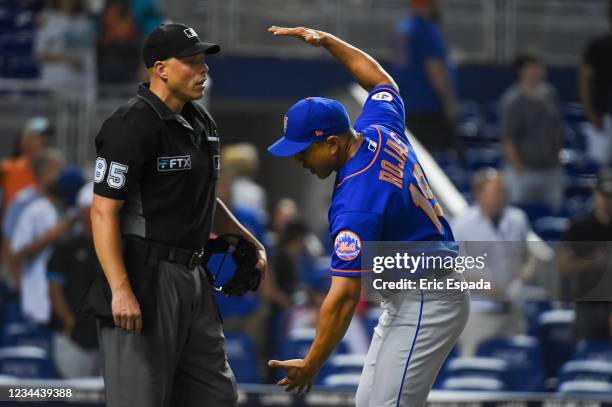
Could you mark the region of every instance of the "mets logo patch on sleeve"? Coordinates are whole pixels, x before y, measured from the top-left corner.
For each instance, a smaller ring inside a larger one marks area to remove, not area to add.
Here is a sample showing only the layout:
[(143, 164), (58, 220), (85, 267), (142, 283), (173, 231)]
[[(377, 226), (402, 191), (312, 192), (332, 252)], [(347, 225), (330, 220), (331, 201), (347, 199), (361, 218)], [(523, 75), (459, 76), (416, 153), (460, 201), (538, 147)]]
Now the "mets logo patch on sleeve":
[(345, 261), (349, 261), (354, 259), (359, 256), (361, 249), (362, 244), (360, 239), (358, 235), (351, 231), (347, 230), (343, 230), (337, 234), (334, 244), (334, 251), (338, 258)]

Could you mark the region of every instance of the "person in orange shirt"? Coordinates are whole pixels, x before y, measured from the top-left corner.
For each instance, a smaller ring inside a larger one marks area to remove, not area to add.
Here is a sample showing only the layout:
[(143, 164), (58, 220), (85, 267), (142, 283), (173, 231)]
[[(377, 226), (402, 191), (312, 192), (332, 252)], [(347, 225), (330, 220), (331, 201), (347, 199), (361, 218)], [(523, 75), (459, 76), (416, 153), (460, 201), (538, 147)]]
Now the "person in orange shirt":
[(4, 160), (0, 164), (0, 188), (2, 191), (2, 213), (4, 213), (19, 191), (29, 186), (33, 186), (35, 182), (30, 163), (31, 158), (39, 151), (47, 145), (48, 139), (52, 131), (49, 120), (43, 117), (33, 117), (27, 121), (20, 136), (19, 145), (20, 154), (17, 157)]

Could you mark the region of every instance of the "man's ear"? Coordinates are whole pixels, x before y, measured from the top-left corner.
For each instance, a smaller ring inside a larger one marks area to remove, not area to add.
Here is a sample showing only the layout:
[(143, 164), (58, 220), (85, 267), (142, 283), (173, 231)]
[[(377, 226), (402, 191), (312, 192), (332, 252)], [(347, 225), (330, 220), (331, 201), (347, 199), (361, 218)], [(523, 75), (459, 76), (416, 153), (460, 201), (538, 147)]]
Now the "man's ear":
[(168, 79), (167, 62), (165, 61), (156, 61), (154, 65), (151, 69), (152, 69), (154, 75), (165, 81)]
[(333, 155), (334, 154), (339, 150), (341, 142), (340, 137), (336, 135), (332, 135), (328, 137), (327, 136), (326, 143), (330, 151)]

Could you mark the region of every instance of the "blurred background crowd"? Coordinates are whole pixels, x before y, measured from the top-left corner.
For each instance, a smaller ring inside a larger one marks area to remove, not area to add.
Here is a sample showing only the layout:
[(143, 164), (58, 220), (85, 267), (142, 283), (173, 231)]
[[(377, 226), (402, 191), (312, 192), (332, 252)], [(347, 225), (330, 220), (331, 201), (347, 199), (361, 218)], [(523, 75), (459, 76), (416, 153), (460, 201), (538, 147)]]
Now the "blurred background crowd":
[[(301, 357), (313, 338), (319, 307), (330, 285), (328, 272), (331, 243), (327, 234), (326, 213), (333, 179), (320, 186), (289, 164), (268, 156), (264, 148), (281, 133), (283, 112), (300, 97), (318, 94), (337, 98), (346, 103), (354, 119), (361, 108), (348, 75), (315, 50), (268, 40), (265, 30), (270, 25), (307, 25), (335, 33), (379, 58), (399, 83), (406, 107), (406, 125), (451, 181), (460, 203), (448, 201), (451, 191), (435, 191), (451, 220), (456, 239), (470, 252), (486, 251), (492, 259), (487, 274), (495, 289), (476, 297), (467, 329), (440, 375), (435, 388), (526, 391), (582, 389), (612, 394), (612, 250), (612, 138), (612, 2), (605, 0), (382, 0), (290, 1), (35, 0), (0, 0), (0, 155), (0, 179), (2, 226), (0, 290), (0, 376), (69, 378), (100, 375), (95, 324), (78, 316), (78, 305), (93, 273), (99, 268), (92, 243), (89, 210), (92, 199), (93, 139), (103, 118), (133, 93), (145, 74), (139, 55), (142, 39), (159, 24), (170, 19), (192, 25), (203, 39), (221, 43), (222, 55), (207, 60), (212, 72), (204, 102), (217, 120), (223, 144), (219, 197), (268, 248), (271, 271), (259, 291), (238, 299), (217, 296), (223, 317), (230, 362), (241, 383), (272, 383), (278, 376), (263, 364), (270, 358)], [(355, 384), (380, 310), (376, 304), (363, 301), (344, 340), (318, 381), (328, 384)], [(218, 254), (209, 264), (220, 284), (230, 276), (233, 262)], [(538, 236), (549, 244), (535, 244)]]

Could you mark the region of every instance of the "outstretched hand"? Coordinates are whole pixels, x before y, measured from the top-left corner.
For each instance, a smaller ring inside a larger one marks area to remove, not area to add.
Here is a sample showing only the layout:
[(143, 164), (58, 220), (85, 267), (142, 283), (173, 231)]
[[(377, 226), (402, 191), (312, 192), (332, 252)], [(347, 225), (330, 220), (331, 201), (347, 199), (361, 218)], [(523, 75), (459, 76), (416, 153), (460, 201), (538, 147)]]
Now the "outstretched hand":
[(286, 377), (276, 383), (280, 386), (286, 386), (286, 391), (290, 391), (297, 389), (297, 394), (307, 393), (311, 388), (317, 373), (308, 367), (302, 358), (282, 361), (272, 360), (268, 362), (268, 367), (280, 367), (286, 370)]
[(296, 38), (300, 39), (310, 45), (317, 47), (322, 47), (322, 42), (323, 36), (321, 32), (313, 29), (302, 27), (292, 27), (294, 28), (272, 26), (267, 30), (272, 33), (276, 36), (287, 36)]

